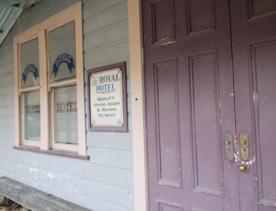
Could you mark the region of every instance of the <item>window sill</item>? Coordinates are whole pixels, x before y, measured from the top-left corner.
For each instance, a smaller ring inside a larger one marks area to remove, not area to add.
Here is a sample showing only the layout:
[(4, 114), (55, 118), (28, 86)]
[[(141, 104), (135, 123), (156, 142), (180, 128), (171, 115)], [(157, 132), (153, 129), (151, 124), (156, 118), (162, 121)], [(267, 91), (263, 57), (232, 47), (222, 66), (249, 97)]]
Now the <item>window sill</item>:
[(25, 151), (28, 151), (36, 153), (46, 154), (58, 156), (71, 158), (83, 160), (90, 160), (90, 156), (88, 155), (86, 156), (80, 155), (76, 154), (78, 153), (66, 151), (61, 150), (57, 150), (51, 149), (47, 151), (43, 150), (42, 150), (36, 147), (24, 146), (14, 146), (14, 149)]

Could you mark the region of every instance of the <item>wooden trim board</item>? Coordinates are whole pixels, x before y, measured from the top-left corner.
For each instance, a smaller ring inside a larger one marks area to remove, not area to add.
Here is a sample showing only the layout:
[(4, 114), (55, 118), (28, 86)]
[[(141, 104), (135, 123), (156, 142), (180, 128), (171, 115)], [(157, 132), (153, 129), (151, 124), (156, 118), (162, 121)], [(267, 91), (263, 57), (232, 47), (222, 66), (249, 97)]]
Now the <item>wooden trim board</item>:
[(141, 25), (142, 27), (141, 15), (140, 0), (132, 0), (128, 2), (128, 12), (129, 34), (129, 44), (130, 66), (131, 74), (130, 72), (131, 84), (131, 95), (132, 118), (133, 147), (133, 155), (134, 195), (134, 211), (147, 211), (147, 193), (146, 160), (145, 127), (145, 110), (144, 87), (143, 62), (142, 45), (142, 36)]

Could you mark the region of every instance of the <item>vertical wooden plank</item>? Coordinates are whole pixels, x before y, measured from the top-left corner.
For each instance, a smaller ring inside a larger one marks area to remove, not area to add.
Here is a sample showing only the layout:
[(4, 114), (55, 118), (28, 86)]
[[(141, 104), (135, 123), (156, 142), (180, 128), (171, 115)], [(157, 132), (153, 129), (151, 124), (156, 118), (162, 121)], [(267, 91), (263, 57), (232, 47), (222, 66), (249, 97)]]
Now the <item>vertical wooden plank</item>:
[(49, 112), (48, 106), (49, 108), (48, 98), (47, 73), (47, 69), (46, 48), (46, 39), (45, 32), (43, 29), (39, 34), (39, 50), (40, 70), (40, 78), (41, 76), (40, 84), (41, 88), (40, 89), (40, 113), (41, 117), (40, 118), (41, 124), (40, 122), (41, 128), (41, 143), (40, 148), (43, 150), (48, 150), (49, 148), (49, 142), (50, 138), (49, 133), (49, 119), (48, 110)]
[(134, 179), (134, 210), (136, 211), (147, 210), (147, 197), (146, 174), (146, 161), (145, 138), (145, 120), (144, 91), (143, 58), (142, 51), (141, 28), (141, 15), (140, 0), (134, 0), (128, 1), (129, 35), (129, 46), (130, 66), (131, 72), (130, 76), (131, 80), (131, 91), (132, 95), (131, 104), (133, 112), (132, 118), (133, 138), (133, 163), (134, 167), (133, 171)]
[(13, 59), (14, 65), (14, 88), (15, 96), (14, 94), (15, 100), (14, 98), (15, 106), (15, 120), (14, 118), (15, 124), (15, 146), (19, 146), (20, 144), (20, 125), (19, 120), (20, 116), (19, 101), (18, 81), (18, 42), (15, 36), (13, 44), (13, 53), (14, 61)]
[(79, 154), (82, 155), (86, 155), (86, 140), (85, 121), (85, 108), (84, 103), (85, 99), (84, 94), (84, 77), (83, 56), (83, 40), (82, 31), (83, 33), (82, 26), (82, 7), (81, 2), (78, 2), (75, 6), (76, 16), (75, 23), (76, 45), (76, 55), (77, 83), (77, 96), (78, 118), (78, 138)]

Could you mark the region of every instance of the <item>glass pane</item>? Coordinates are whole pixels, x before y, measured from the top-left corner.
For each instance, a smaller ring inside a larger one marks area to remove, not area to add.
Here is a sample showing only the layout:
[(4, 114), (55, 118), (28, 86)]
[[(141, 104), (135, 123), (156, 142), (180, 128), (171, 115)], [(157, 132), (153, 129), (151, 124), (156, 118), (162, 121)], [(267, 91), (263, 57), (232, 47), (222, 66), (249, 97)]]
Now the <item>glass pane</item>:
[(24, 136), (25, 140), (39, 141), (40, 139), (40, 96), (39, 91), (31, 91), (33, 92), (28, 92), (24, 94)]
[(51, 70), (51, 74), (50, 78), (51, 82), (73, 78), (76, 76), (76, 72), (75, 67), (76, 63), (75, 56), (75, 45), (76, 47), (75, 38), (75, 26), (73, 21), (67, 24), (50, 32), (49, 35), (49, 45)]
[(21, 88), (29, 87), (37, 85), (39, 85), (39, 54), (38, 37), (34, 39), (29, 41), (21, 45), (20, 58), (20, 72), (21, 84)]
[(75, 144), (77, 144), (77, 101), (76, 86), (66, 86), (68, 87), (56, 88), (54, 90), (54, 139), (56, 143)]

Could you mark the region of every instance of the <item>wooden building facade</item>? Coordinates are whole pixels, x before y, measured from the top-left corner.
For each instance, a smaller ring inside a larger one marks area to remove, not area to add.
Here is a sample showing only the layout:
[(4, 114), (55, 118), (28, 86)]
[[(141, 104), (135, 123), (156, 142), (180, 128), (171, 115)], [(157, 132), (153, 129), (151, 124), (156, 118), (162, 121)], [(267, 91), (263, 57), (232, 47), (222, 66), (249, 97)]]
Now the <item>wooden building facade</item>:
[(274, 164), (276, 143), (274, 139), (276, 116), (275, 74), (276, 58), (276, 0), (65, 0), (41, 0), (24, 10), (0, 46), (0, 176), (8, 177), (30, 186), (92, 210), (103, 211), (276, 211), (276, 194), (275, 187), (276, 169)]

